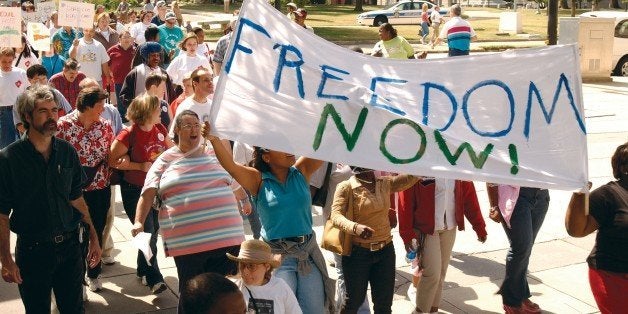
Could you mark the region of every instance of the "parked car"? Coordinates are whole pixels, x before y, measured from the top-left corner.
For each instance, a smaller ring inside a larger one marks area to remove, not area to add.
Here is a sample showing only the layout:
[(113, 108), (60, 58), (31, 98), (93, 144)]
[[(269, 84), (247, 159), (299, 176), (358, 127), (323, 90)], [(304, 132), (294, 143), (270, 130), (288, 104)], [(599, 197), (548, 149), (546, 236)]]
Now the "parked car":
[[(384, 23), (388, 23), (396, 25), (403, 24), (420, 24), (421, 20), (421, 9), (423, 4), (427, 3), (429, 8), (428, 13), (432, 11), (434, 4), (430, 2), (420, 0), (416, 1), (406, 0), (391, 5), (381, 10), (370, 11), (357, 15), (357, 23), (361, 25), (378, 26)], [(448, 10), (441, 8), (439, 12), (444, 16), (448, 16)]]
[(612, 62), (613, 74), (620, 76), (628, 76), (628, 12), (616, 11), (595, 11), (591, 12), (587, 12), (580, 15), (580, 16), (589, 17), (615, 18), (614, 42), (613, 45)]

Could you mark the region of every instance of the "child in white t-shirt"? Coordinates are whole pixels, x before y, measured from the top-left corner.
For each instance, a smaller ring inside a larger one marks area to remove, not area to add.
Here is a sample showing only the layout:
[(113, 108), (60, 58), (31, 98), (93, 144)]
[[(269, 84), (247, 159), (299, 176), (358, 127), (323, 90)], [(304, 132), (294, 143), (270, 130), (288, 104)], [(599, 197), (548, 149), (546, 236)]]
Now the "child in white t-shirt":
[(237, 257), (227, 253), (228, 258), (238, 262), (238, 272), (239, 278), (236, 282), (244, 296), (248, 311), (254, 313), (297, 314), (302, 313), (297, 300), (289, 286), (280, 278), (272, 277), (272, 270), (280, 265), (280, 256), (272, 254), (269, 245), (262, 241), (258, 240), (247, 240), (241, 244), (239, 255)]

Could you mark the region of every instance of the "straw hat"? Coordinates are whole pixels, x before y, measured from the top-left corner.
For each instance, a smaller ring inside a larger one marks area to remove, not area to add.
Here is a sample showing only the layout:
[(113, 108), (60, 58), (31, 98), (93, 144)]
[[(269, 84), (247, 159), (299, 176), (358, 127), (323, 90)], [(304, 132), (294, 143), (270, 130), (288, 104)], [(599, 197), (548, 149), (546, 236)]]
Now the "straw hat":
[(280, 265), (280, 255), (272, 254), (270, 246), (264, 242), (260, 240), (253, 239), (242, 242), (240, 250), (238, 256), (235, 256), (229, 253), (226, 253), (227, 257), (233, 261), (249, 263), (269, 263), (274, 269)]

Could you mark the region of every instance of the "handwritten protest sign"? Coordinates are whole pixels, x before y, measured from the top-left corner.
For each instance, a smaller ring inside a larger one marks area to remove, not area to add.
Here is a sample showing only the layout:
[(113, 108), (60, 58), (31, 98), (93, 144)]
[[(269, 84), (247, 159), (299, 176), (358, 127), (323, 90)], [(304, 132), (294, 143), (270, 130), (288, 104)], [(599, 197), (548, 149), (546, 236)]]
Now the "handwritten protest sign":
[(21, 47), (21, 8), (11, 7), (0, 7), (0, 47)]
[(35, 12), (22, 12), (22, 19), (25, 23), (38, 22), (38, 17)]
[(59, 25), (64, 26), (68, 26), (84, 28), (93, 28), (93, 20), (95, 12), (94, 4), (90, 3), (84, 3), (64, 1), (60, 1), (59, 8), (59, 12), (58, 21)]
[(38, 21), (44, 23), (49, 19), (53, 12), (57, 10), (55, 2), (51, 1), (46, 1), (48, 2), (40, 2), (35, 4), (36, 9), (35, 12), (37, 16)]
[(217, 85), (212, 110), (212, 132), (228, 139), (320, 159), (388, 171), (438, 177), (570, 190), (583, 188), (587, 182), (587, 153), (577, 47), (559, 46), (465, 57), (424, 60), (391, 60), (362, 55), (323, 40), (288, 19), (262, 0), (246, 0), (225, 59), (223, 72)]
[(51, 41), (49, 29), (42, 23), (27, 23), (27, 34), (28, 40), (31, 44), (35, 50), (42, 51), (46, 51), (50, 50)]

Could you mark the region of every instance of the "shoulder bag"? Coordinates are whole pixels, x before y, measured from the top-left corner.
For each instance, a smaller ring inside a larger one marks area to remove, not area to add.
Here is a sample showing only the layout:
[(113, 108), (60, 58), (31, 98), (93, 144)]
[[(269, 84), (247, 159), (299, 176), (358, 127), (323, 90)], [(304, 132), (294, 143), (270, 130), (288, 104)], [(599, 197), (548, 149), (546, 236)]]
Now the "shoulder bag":
[[(325, 224), (321, 246), (324, 249), (337, 254), (347, 256), (351, 254), (352, 244), (352, 235), (346, 233), (334, 225), (330, 217), (328, 217)], [(348, 202), (347, 209), (344, 216), (349, 220), (353, 220), (354, 213), (353, 204), (353, 192), (349, 187), (347, 196)]]

